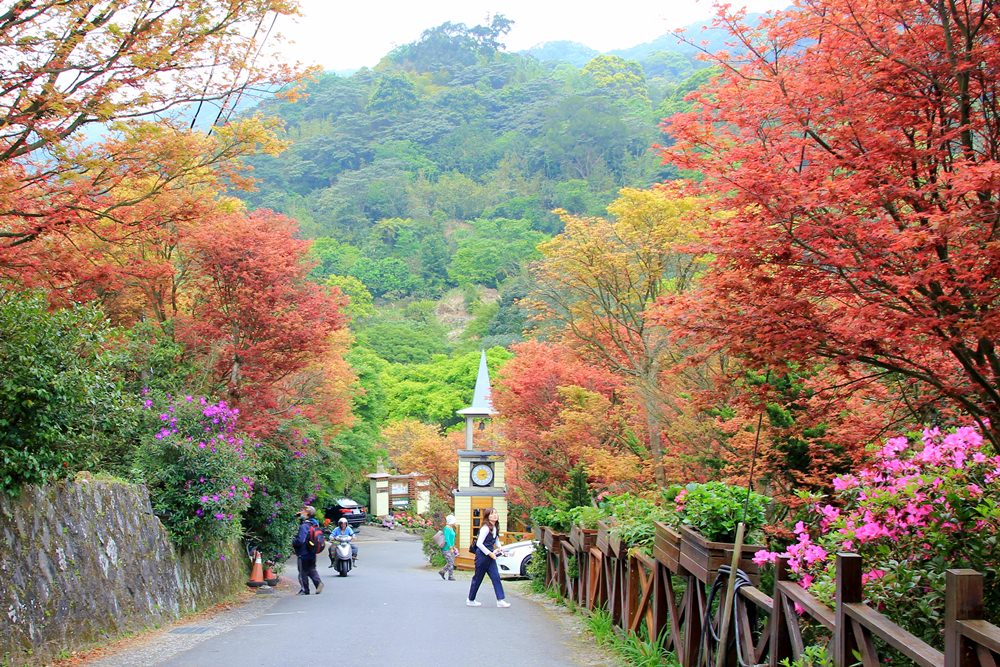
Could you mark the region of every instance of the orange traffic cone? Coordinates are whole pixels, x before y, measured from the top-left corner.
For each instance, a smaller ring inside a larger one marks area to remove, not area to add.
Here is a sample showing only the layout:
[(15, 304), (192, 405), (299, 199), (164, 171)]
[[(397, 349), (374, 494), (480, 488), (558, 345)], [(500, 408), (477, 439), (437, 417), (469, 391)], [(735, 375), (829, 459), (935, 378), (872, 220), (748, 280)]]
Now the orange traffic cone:
[(265, 581), (263, 575), (261, 555), (259, 551), (255, 551), (255, 558), (251, 573), (250, 579), (247, 582), (247, 586), (255, 588), (265, 585)]
[(272, 566), (274, 564), (269, 561), (265, 563), (263, 575), (264, 580), (269, 586), (273, 586), (277, 585), (279, 581), (279, 577), (273, 573)]

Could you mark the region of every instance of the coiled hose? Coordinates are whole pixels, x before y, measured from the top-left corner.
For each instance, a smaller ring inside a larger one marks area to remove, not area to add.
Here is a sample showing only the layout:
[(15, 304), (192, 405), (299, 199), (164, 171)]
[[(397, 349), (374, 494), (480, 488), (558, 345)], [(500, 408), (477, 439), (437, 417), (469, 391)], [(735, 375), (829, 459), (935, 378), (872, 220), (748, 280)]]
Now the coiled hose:
[[(701, 645), (699, 647), (697, 665), (706, 665), (714, 667), (716, 663), (716, 653), (719, 649), (721, 627), (717, 627), (712, 612), (713, 604), (717, 596), (720, 596), (720, 608), (718, 612), (719, 626), (723, 615), (721, 607), (723, 603), (731, 566), (725, 565), (720, 567), (709, 593), (706, 604)], [(742, 640), (740, 625), (737, 621), (737, 611), (740, 597), (738, 592), (742, 587), (754, 585), (744, 571), (737, 569), (730, 620), (732, 626), (727, 643), (731, 646), (735, 643), (734, 649), (739, 667), (756, 667), (752, 656), (744, 656), (742, 652), (744, 644)], [(730, 650), (728, 646), (722, 650)]]

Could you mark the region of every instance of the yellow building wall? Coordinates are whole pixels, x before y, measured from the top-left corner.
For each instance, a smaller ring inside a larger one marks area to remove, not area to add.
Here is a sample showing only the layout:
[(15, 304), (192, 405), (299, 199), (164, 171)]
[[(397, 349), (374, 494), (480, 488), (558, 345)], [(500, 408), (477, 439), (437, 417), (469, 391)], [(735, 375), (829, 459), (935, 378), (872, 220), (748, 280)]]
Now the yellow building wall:
[(462, 489), (467, 489), (470, 485), (471, 463), (468, 461), (460, 460), (459, 462), (458, 471), (457, 488)]
[(494, 480), (493, 485), (501, 488), (506, 486), (505, 475), (505, 468), (504, 461), (496, 461), (494, 464)]

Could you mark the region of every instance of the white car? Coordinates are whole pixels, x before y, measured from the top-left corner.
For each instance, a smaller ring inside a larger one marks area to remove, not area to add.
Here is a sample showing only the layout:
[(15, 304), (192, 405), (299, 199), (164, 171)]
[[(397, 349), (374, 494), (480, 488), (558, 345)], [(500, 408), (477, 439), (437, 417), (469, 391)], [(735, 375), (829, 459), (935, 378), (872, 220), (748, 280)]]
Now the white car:
[(535, 546), (533, 540), (526, 540), (503, 546), (503, 555), (499, 556), (496, 560), (501, 576), (523, 577), (527, 577), (527, 568), (531, 561)]

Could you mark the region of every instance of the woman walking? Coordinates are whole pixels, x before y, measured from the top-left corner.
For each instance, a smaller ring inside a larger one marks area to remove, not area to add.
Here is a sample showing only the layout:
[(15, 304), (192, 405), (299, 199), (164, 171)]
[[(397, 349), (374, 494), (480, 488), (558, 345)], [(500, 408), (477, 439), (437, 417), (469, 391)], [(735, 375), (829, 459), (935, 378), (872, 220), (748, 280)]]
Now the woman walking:
[(439, 574), (443, 580), (455, 581), (453, 574), (454, 572), (455, 559), (459, 551), (455, 546), (456, 533), (453, 527), (456, 523), (456, 516), (449, 514), (446, 519), (446, 524), (442, 531), (444, 542), (441, 549), (446, 561), (445, 567), (440, 570)]
[(475, 571), (472, 581), (467, 606), (481, 606), (480, 602), (475, 599), (484, 576), (489, 575), (492, 582), (497, 600), (497, 606), (503, 608), (510, 607), (510, 603), (506, 602), (496, 561), (497, 556), (502, 554), (498, 528), (499, 514), (495, 508), (489, 508), (480, 530), (476, 543), (475, 558)]

